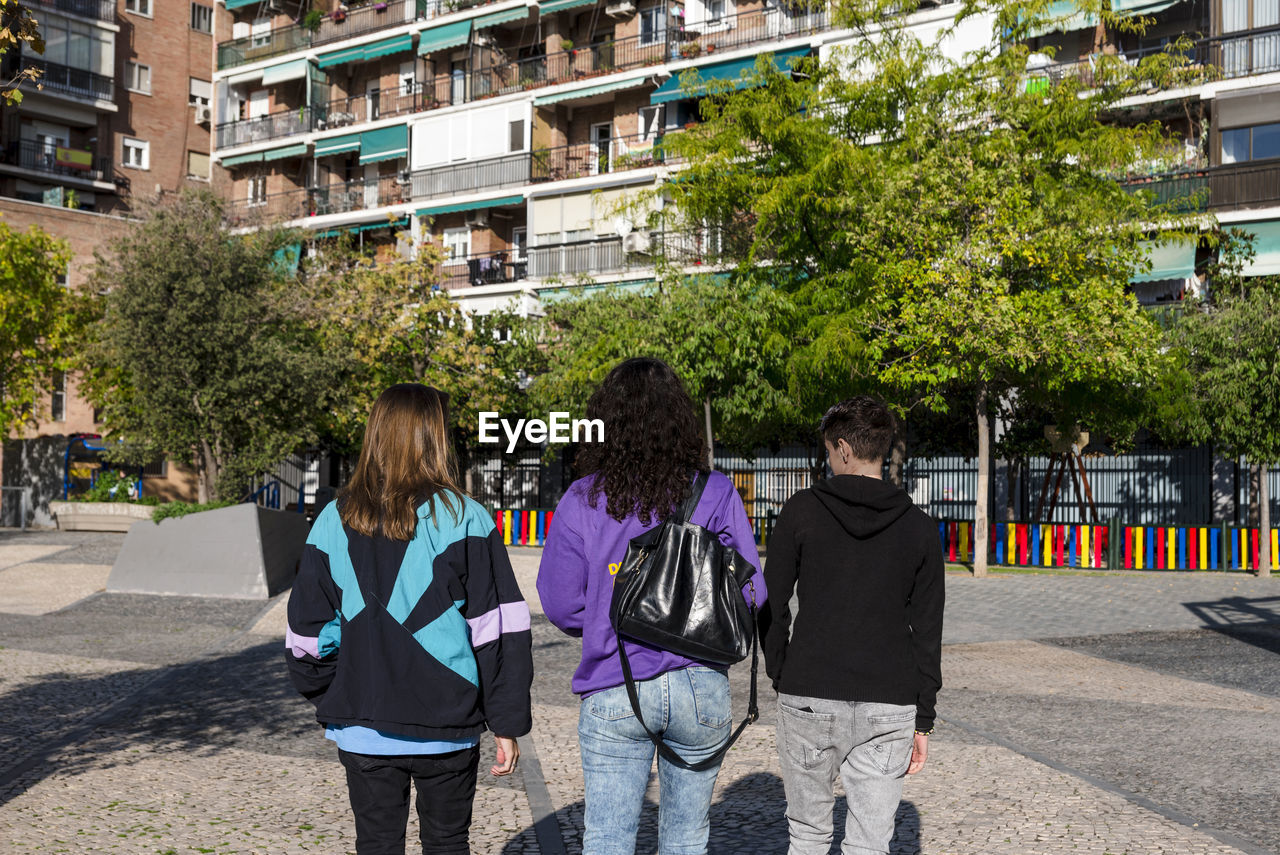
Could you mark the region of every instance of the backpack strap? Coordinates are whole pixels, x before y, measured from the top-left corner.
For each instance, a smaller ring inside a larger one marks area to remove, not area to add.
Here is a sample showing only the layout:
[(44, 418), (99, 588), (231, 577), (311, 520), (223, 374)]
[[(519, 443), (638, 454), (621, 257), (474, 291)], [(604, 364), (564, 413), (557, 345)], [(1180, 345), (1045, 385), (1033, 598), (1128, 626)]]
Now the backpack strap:
[(697, 507), (709, 479), (709, 473), (697, 472), (689, 495), (678, 511), (669, 518), (678, 525), (690, 520)]

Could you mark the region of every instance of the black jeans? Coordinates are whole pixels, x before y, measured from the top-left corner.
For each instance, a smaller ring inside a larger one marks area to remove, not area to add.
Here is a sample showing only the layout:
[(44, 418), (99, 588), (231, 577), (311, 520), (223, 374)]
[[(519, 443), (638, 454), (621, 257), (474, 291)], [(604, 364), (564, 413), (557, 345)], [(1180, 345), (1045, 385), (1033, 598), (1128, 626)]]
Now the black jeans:
[(356, 851), (360, 855), (404, 855), (411, 778), (416, 789), (416, 805), (420, 821), (421, 844), (424, 855), (456, 855), (470, 853), (468, 839), (477, 780), (479, 748), (475, 746), (446, 754), (381, 756), (358, 754), (339, 750), (339, 757), (346, 770), (350, 800), (355, 818), (357, 836)]

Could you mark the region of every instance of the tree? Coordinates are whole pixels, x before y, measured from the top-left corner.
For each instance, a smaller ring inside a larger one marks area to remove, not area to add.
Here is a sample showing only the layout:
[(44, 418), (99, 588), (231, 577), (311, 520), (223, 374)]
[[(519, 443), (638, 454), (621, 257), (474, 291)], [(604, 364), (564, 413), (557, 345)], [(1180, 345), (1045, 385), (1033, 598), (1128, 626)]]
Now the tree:
[(805, 425), (799, 397), (788, 388), (786, 367), (796, 327), (795, 309), (785, 294), (745, 277), (683, 277), (672, 273), (653, 286), (640, 291), (587, 293), (551, 303), (547, 308), (547, 345), (551, 355), (549, 371), (535, 381), (535, 398), (545, 408), (583, 412), (590, 395), (612, 367), (625, 358), (644, 355), (665, 359), (682, 379), (693, 400), (703, 407), (709, 455), (715, 435), (731, 447), (748, 452), (762, 444), (804, 436)]
[[(29, 45), (36, 53), (43, 54), (45, 47), (44, 41), (38, 30), (38, 24), (27, 5), (16, 0), (0, 0), (0, 57), (24, 44)], [(22, 93), (17, 89), (23, 81), (37, 79), (39, 72), (35, 69), (28, 68), (20, 71), (7, 81), (0, 80), (0, 99), (9, 104), (21, 103)]]
[(314, 427), (336, 384), (336, 355), (321, 347), (313, 327), (291, 310), (290, 292), (294, 287), (277, 255), (294, 238), (290, 233), (268, 228), (241, 236), (224, 228), (222, 205), (211, 193), (185, 193), (150, 210), (142, 224), (112, 242), (109, 255), (98, 257), (92, 281), (102, 296), (102, 311), (84, 355), (91, 399), (100, 407), (110, 438), (123, 441), (113, 455), (137, 464), (162, 454), (190, 463), (198, 475), (200, 500), (238, 497), (250, 480), (314, 438)]
[(59, 283), (59, 276), (65, 274), (70, 256), (68, 246), (33, 224), (25, 233), (16, 232), (0, 220), (0, 355), (0, 436), (6, 436), (38, 418), (40, 404), (50, 389), (55, 372), (66, 370), (85, 319), (83, 302)]
[[(1140, 400), (1150, 377), (1162, 371), (1158, 330), (1127, 292), (1128, 279), (1144, 264), (1143, 239), (1185, 239), (1195, 231), (1188, 219), (1144, 193), (1127, 192), (1116, 180), (1132, 163), (1164, 153), (1170, 142), (1158, 124), (1124, 125), (1113, 118), (1124, 97), (1195, 75), (1175, 47), (1133, 65), (1102, 56), (1088, 84), (1070, 75), (1054, 78), (1029, 73), (1025, 38), (1048, 6), (1044, 1), (999, 3), (993, 10), (991, 46), (953, 61), (944, 49), (945, 29), (933, 43), (923, 43), (906, 28), (897, 0), (862, 0), (840, 8), (841, 22), (860, 36), (831, 62), (801, 61), (796, 78), (760, 58), (754, 87), (739, 90), (715, 81), (702, 105), (703, 124), (663, 141), (669, 153), (689, 166), (669, 188), (677, 218), (747, 229), (739, 264), (759, 270), (795, 301), (808, 325), (803, 346), (792, 360), (792, 387), (829, 386), (833, 375), (879, 390), (891, 400), (947, 411), (957, 390), (971, 390), (966, 408), (975, 422), (979, 465), (975, 543), (988, 543), (992, 416), (1001, 408), (1034, 404), (1056, 422), (1123, 436), (1134, 420), (1111, 401)], [(987, 550), (975, 549), (975, 575), (986, 574)], [(957, 15), (957, 25), (985, 11), (970, 3)]]
[(1169, 424), (1195, 442), (1211, 441), (1230, 456), (1243, 457), (1260, 469), (1260, 546), (1259, 575), (1269, 577), (1275, 557), (1271, 553), (1269, 532), (1271, 527), (1268, 469), (1280, 462), (1280, 363), (1276, 358), (1276, 344), (1280, 339), (1280, 281), (1273, 277), (1245, 279), (1241, 274), (1245, 261), (1252, 255), (1251, 237), (1234, 228), (1224, 237), (1224, 260), (1213, 272), (1211, 298), (1184, 316), (1170, 331), (1186, 372), (1181, 385), (1170, 384)]

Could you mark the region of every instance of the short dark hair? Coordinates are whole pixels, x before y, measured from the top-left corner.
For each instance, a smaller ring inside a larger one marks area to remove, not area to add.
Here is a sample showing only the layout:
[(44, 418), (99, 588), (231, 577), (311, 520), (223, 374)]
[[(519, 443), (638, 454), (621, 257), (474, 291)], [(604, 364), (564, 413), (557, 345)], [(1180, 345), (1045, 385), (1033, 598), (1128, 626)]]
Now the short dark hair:
[(871, 395), (859, 395), (841, 401), (830, 408), (823, 416), (820, 427), (824, 440), (835, 446), (839, 439), (844, 439), (850, 447), (854, 456), (859, 460), (881, 462), (888, 456), (896, 426), (894, 417), (882, 400)]

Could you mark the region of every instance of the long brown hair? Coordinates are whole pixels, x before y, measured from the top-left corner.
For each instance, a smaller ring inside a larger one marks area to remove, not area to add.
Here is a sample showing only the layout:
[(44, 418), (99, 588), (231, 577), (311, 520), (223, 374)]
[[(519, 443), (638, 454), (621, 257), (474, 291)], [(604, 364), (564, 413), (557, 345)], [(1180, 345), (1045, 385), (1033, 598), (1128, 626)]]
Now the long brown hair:
[(448, 438), (448, 395), (434, 388), (414, 383), (396, 384), (384, 391), (374, 403), (365, 432), (361, 452), (351, 480), (339, 495), (339, 512), (343, 522), (356, 532), (369, 536), (379, 534), (394, 540), (409, 541), (416, 530), (418, 505), (429, 500), (434, 504), (437, 496), (457, 519), (461, 509), (463, 492), (458, 486), (455, 466)]

